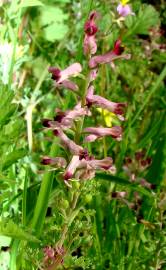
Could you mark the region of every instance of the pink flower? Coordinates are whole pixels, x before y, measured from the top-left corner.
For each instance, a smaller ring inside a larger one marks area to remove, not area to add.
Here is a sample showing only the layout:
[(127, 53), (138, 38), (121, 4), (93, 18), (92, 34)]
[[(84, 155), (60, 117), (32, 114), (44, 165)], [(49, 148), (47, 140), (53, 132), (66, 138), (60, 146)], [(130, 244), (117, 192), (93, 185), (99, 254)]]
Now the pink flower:
[(84, 50), (84, 54), (87, 55), (95, 54), (97, 50), (97, 47), (95, 35), (98, 30), (98, 29), (95, 23), (95, 20), (97, 16), (97, 13), (93, 11), (90, 15), (88, 20), (85, 24), (84, 27), (85, 35), (83, 45)]
[(100, 170), (105, 171), (112, 173), (116, 172), (115, 171), (115, 167), (113, 166), (113, 162), (112, 158), (108, 157), (101, 160), (97, 160), (92, 157), (89, 157), (89, 159), (82, 159), (79, 164), (78, 169), (75, 176), (76, 176), (77, 179), (80, 179), (89, 180), (95, 177), (95, 174), (96, 170)]
[(63, 70), (61, 70), (57, 68), (53, 67), (49, 67), (48, 71), (52, 74), (52, 79), (56, 81), (59, 84), (65, 81), (70, 77), (77, 76), (82, 70), (82, 65), (81, 67), (80, 63), (75, 63), (71, 65), (70, 66)]
[(64, 180), (67, 181), (75, 176), (76, 179), (88, 180), (92, 179), (95, 175), (96, 170), (102, 170), (112, 172), (114, 169), (113, 162), (112, 158), (108, 157), (101, 160), (97, 160), (92, 157), (88, 156), (87, 158), (82, 158), (81, 160), (79, 156), (73, 156), (73, 157), (66, 170), (64, 174)]
[(84, 132), (89, 133), (92, 135), (86, 136), (85, 141), (90, 142), (94, 141), (98, 138), (106, 136), (111, 136), (111, 137), (116, 139), (117, 140), (121, 140), (122, 136), (122, 128), (119, 126), (115, 126), (111, 128), (95, 127), (89, 127), (84, 129)]
[(45, 155), (42, 159), (41, 163), (44, 165), (53, 165), (60, 168), (65, 168), (66, 166), (66, 161), (65, 159), (61, 157), (57, 157), (53, 158), (46, 156)]
[(107, 157), (101, 160), (97, 160), (92, 157), (93, 158), (88, 159), (90, 160), (84, 160), (86, 159), (81, 160), (80, 165), (79, 163), (79, 168), (87, 167), (88, 166), (95, 170), (109, 170), (110, 168), (111, 166), (112, 168), (113, 162), (113, 161), (111, 157)]
[(44, 266), (49, 266), (47, 265), (52, 264), (55, 260), (56, 254), (55, 249), (50, 246), (46, 246), (43, 250), (44, 255), (44, 259), (43, 262)]
[[(81, 107), (81, 103), (78, 103), (74, 108), (73, 110), (69, 110), (63, 113), (64, 112), (58, 111), (57, 110), (57, 114), (55, 118), (54, 117), (55, 121), (58, 121), (64, 125), (68, 123), (70, 123), (76, 120), (80, 117), (87, 115), (91, 115), (90, 111), (86, 108), (85, 107), (83, 108)], [(59, 114), (61, 116), (60, 118), (62, 119), (59, 119)]]
[(130, 5), (126, 4), (125, 5), (120, 3), (117, 8), (117, 10), (118, 14), (122, 17), (125, 17), (129, 15), (135, 15), (135, 13), (131, 11), (133, 10), (131, 9)]
[(54, 129), (53, 131), (54, 135), (59, 137), (63, 145), (64, 146), (74, 155), (78, 155), (78, 156), (82, 154), (83, 150), (83, 147), (82, 147), (78, 145), (73, 141), (67, 137), (67, 135), (61, 130), (63, 129), (57, 128), (59, 129)]
[(86, 115), (90, 116), (91, 114), (91, 113), (87, 107), (81, 107), (81, 103), (78, 103), (74, 108), (73, 110), (68, 110), (64, 112), (58, 109), (56, 109), (56, 116), (54, 117), (54, 121), (50, 119), (43, 119), (43, 126), (48, 128), (53, 129), (59, 128), (64, 129), (70, 128), (73, 126), (74, 122), (75, 121), (76, 121), (81, 117)]
[(43, 121), (43, 125), (51, 129), (56, 129), (57, 127), (63, 129), (71, 128), (73, 125), (74, 121), (76, 121), (81, 117), (86, 115), (90, 116), (91, 114), (87, 107), (82, 108), (81, 105), (81, 103), (78, 103), (74, 108), (73, 110), (68, 110), (64, 112), (58, 109), (56, 109), (56, 116), (54, 117), (54, 121), (49, 119), (44, 119)]
[(153, 184), (146, 181), (145, 179), (141, 179), (140, 182), (140, 184), (144, 187), (151, 189), (155, 189), (156, 187), (157, 186)]
[(90, 71), (90, 82), (94, 81), (97, 77), (98, 73), (98, 69), (94, 69)]
[(71, 160), (64, 174), (64, 180), (66, 181), (72, 178), (80, 162), (80, 157), (78, 155), (74, 155)]
[[(92, 106), (90, 105), (95, 105), (114, 113), (118, 115), (123, 115), (124, 113), (124, 108), (126, 107), (126, 103), (118, 103), (112, 102), (98, 95), (94, 95), (94, 87), (92, 86), (90, 86), (88, 90), (88, 92), (86, 98), (86, 102), (88, 107)], [(121, 120), (123, 120), (122, 118)]]
[(97, 47), (96, 40), (95, 36), (91, 36), (85, 35), (84, 40), (84, 54), (87, 55), (95, 54), (97, 50)]
[(69, 80), (64, 80), (64, 81), (60, 83), (56, 83), (55, 81), (55, 87), (60, 88), (66, 88), (74, 92), (77, 92), (78, 90), (78, 88), (77, 84)]
[(89, 66), (90, 68), (94, 68), (98, 66), (99, 64), (103, 64), (110, 63), (115, 60), (121, 58), (126, 59), (130, 59), (130, 54), (123, 54), (121, 53), (125, 50), (124, 49), (121, 45), (121, 41), (120, 39), (115, 42), (114, 49), (102, 55), (98, 55), (91, 58), (89, 62)]

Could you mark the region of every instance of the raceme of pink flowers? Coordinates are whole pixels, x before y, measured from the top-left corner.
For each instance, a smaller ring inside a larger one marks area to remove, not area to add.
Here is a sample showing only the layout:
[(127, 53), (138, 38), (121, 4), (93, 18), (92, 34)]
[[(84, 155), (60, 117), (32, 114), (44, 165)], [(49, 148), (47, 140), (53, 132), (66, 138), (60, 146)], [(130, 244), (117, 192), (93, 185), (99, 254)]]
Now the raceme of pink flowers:
[[(79, 76), (80, 78), (84, 77), (84, 80), (87, 80), (85, 94), (82, 101), (80, 99), (73, 109), (63, 111), (58, 108), (55, 111), (55, 117), (52, 119), (43, 119), (43, 126), (47, 129), (52, 130), (54, 135), (59, 138), (60, 143), (64, 149), (68, 151), (69, 155), (67, 160), (63, 157), (54, 157), (44, 156), (42, 160), (42, 164), (56, 167), (62, 169), (64, 182), (70, 187), (71, 186), (69, 181), (73, 178), (80, 180), (86, 180), (94, 178), (96, 171), (101, 170), (110, 173), (115, 173), (116, 169), (110, 156), (100, 159), (96, 159), (93, 155), (89, 153), (84, 144), (88, 142), (89, 143), (102, 138), (108, 136), (116, 140), (122, 140), (122, 130), (121, 126), (114, 126), (110, 128), (99, 125), (94, 127), (84, 127), (84, 117), (94, 117), (91, 111), (92, 107), (100, 107), (101, 109), (105, 109), (117, 115), (122, 120), (124, 120), (124, 115), (127, 104), (120, 102), (114, 102), (96, 94), (94, 83), (98, 75), (98, 70), (102, 64), (109, 64), (118, 59), (129, 59), (131, 55), (123, 53), (124, 49), (121, 39), (118, 39), (115, 43), (113, 49), (101, 55), (94, 55), (97, 51), (97, 47), (96, 36), (98, 32), (98, 27), (96, 23), (99, 15), (96, 11), (90, 12), (90, 14), (84, 26), (84, 32), (83, 49), (89, 70), (87, 76)], [(49, 69), (56, 88), (66, 88), (78, 93), (81, 98), (82, 94), (82, 87), (79, 87), (71, 78), (77, 76), (83, 71), (82, 64), (75, 62), (64, 69), (60, 69), (56, 67), (50, 67)], [(81, 133), (77, 139), (77, 123), (82, 121), (82, 126)], [(83, 86), (86, 84), (83, 81)]]

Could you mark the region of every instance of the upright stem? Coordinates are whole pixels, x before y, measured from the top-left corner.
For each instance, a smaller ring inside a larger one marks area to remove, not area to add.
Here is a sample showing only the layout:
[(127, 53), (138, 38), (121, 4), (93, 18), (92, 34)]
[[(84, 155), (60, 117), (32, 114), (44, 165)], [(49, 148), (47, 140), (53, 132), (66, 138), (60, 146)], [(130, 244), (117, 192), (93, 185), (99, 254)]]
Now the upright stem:
[[(44, 223), (45, 218), (47, 210), (50, 192), (51, 192), (52, 184), (53, 182), (54, 172), (46, 172), (43, 177), (39, 193), (36, 205), (32, 222), (32, 230), (33, 228), (36, 232), (36, 236), (40, 236)], [(55, 156), (57, 152), (57, 145), (53, 143), (50, 153), (50, 156)]]
[[(104, 96), (105, 84), (105, 74), (106, 76), (105, 71), (105, 65), (102, 65), (101, 70), (101, 79), (100, 92), (101, 96)], [(106, 139), (107, 138), (103, 137), (103, 143), (104, 153), (104, 157), (107, 157), (107, 150)], [(105, 124), (104, 113), (104, 109), (102, 109), (102, 116), (103, 124)], [(104, 41), (103, 43), (102, 52), (103, 54), (105, 50), (103, 49), (105, 49), (104, 46)]]

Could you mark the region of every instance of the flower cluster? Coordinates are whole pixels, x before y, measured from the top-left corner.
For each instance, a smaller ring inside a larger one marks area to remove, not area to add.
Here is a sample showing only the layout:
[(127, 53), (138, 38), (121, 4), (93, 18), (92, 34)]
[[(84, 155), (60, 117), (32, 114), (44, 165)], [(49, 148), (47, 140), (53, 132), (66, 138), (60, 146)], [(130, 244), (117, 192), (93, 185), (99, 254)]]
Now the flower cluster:
[[(126, 103), (117, 103), (110, 101), (103, 97), (95, 94), (94, 82), (97, 76), (100, 65), (106, 64), (110, 64), (117, 59), (129, 59), (130, 55), (123, 53), (124, 48), (121, 44), (121, 40), (119, 38), (115, 43), (113, 49), (102, 55), (97, 55), (93, 56), (97, 50), (96, 35), (98, 31), (98, 28), (96, 24), (96, 20), (99, 16), (95, 11), (91, 12), (87, 21), (84, 26), (85, 37), (83, 43), (84, 53), (88, 60), (88, 73), (86, 77), (86, 89), (84, 89), (85, 94), (78, 96), (82, 96), (82, 100), (79, 100), (77, 105), (72, 110), (62, 111), (60, 109), (56, 109), (54, 119), (44, 119), (43, 122), (44, 127), (52, 130), (54, 135), (58, 137), (63, 147), (69, 151), (71, 157), (69, 163), (63, 157), (43, 157), (42, 163), (46, 165), (52, 165), (57, 167), (64, 168), (63, 178), (66, 184), (70, 186), (69, 180), (73, 178), (80, 180), (92, 179), (95, 175), (96, 170), (103, 170), (109, 172), (115, 172), (115, 168), (113, 165), (113, 161), (110, 156), (100, 160), (89, 154), (87, 150), (84, 146), (84, 142), (92, 142), (98, 139), (106, 136), (110, 136), (114, 139), (121, 140), (122, 136), (122, 129), (120, 126), (104, 127), (88, 127), (84, 128), (84, 118), (87, 117), (92, 116), (91, 109), (94, 106), (104, 110), (106, 110), (117, 115), (120, 120), (125, 120), (123, 116)], [(49, 70), (55, 83), (56, 87), (64, 87), (75, 92), (76, 91), (80, 91), (78, 85), (71, 81), (70, 78), (77, 75), (82, 72), (82, 67), (80, 63), (74, 63), (65, 69), (61, 70), (55, 67), (50, 67)], [(82, 121), (81, 136), (77, 130), (76, 121)], [(76, 141), (71, 139), (68, 135), (69, 130), (75, 133), (75, 138), (78, 137)], [(80, 143), (82, 136), (85, 139)]]
[[(147, 153), (143, 150), (142, 150), (135, 153), (135, 158), (131, 159), (130, 157), (126, 157), (124, 166), (123, 167), (124, 170), (128, 176), (131, 182), (136, 182), (145, 187), (149, 189), (155, 189), (156, 186), (154, 184), (150, 183), (142, 177), (143, 172), (151, 165), (152, 161), (151, 157), (147, 157), (146, 154)], [(141, 177), (137, 175), (141, 173)]]
[(47, 247), (44, 247), (43, 251), (44, 255), (43, 264), (44, 267), (50, 267), (54, 265), (55, 266), (61, 264), (63, 264), (63, 258), (65, 254), (65, 251), (63, 247), (59, 248), (54, 248), (50, 246), (45, 246)]

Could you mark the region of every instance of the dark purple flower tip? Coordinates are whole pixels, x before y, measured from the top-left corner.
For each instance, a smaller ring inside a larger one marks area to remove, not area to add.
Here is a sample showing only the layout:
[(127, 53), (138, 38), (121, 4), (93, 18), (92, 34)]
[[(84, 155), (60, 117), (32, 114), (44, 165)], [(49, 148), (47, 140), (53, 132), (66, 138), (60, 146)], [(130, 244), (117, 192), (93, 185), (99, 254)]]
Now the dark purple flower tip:
[(125, 159), (125, 163), (128, 165), (132, 163), (132, 159), (130, 157), (126, 157)]
[(56, 128), (55, 130), (54, 128), (53, 133), (55, 136), (59, 136), (59, 132)]
[(47, 128), (51, 127), (51, 121), (53, 120), (49, 119), (44, 119), (42, 121), (42, 125), (45, 127), (49, 127)]
[(138, 199), (137, 201), (137, 205), (140, 206), (141, 206), (143, 201), (141, 200), (143, 199)]
[(121, 45), (122, 42), (121, 39), (119, 39), (115, 42), (113, 52), (117, 55), (121, 55), (124, 51), (124, 46)]
[(112, 192), (112, 198), (122, 198), (126, 197), (127, 193), (128, 192), (123, 191), (121, 192)]
[(145, 155), (145, 151), (139, 151), (135, 153), (135, 157), (137, 161), (141, 160)]
[(99, 14), (95, 11), (93, 11), (90, 13), (89, 20), (93, 20), (97, 18)]
[(98, 30), (98, 28), (93, 21), (89, 20), (91, 21), (87, 21), (84, 26), (84, 30), (86, 34), (90, 36), (95, 35)]
[(157, 185), (153, 184), (151, 184), (150, 187), (152, 190), (156, 189)]
[(112, 192), (112, 198), (117, 198), (118, 195), (117, 192)]
[(141, 160), (140, 164), (141, 162), (141, 166), (146, 167), (147, 165), (147, 160)]
[(140, 223), (141, 223), (144, 218), (143, 215), (142, 216), (141, 214), (137, 216), (137, 222)]
[(60, 69), (52, 67), (49, 67), (48, 70), (52, 75), (52, 79), (58, 81), (59, 80), (61, 76), (61, 72)]
[(140, 161), (142, 167), (143, 166), (144, 167), (152, 165), (151, 164), (152, 160), (149, 156), (148, 158)]
[(117, 105), (114, 110), (114, 113), (118, 115), (123, 115), (124, 114), (124, 110), (127, 105), (126, 103), (117, 103)]
[(86, 159), (84, 160), (89, 160), (89, 156), (88, 151), (87, 149), (83, 149), (80, 154), (79, 156), (79, 160)]
[(49, 165), (52, 164), (52, 159), (50, 157), (44, 156), (46, 157), (42, 157), (41, 164), (45, 165)]
[(73, 175), (70, 171), (67, 171), (64, 175), (63, 177), (65, 181), (72, 179)]
[(59, 110), (54, 118), (54, 121), (56, 121), (60, 123), (65, 116), (66, 115), (65, 112), (60, 111)]
[(150, 166), (152, 162), (152, 158), (149, 157), (145, 160), (147, 161), (147, 165)]

